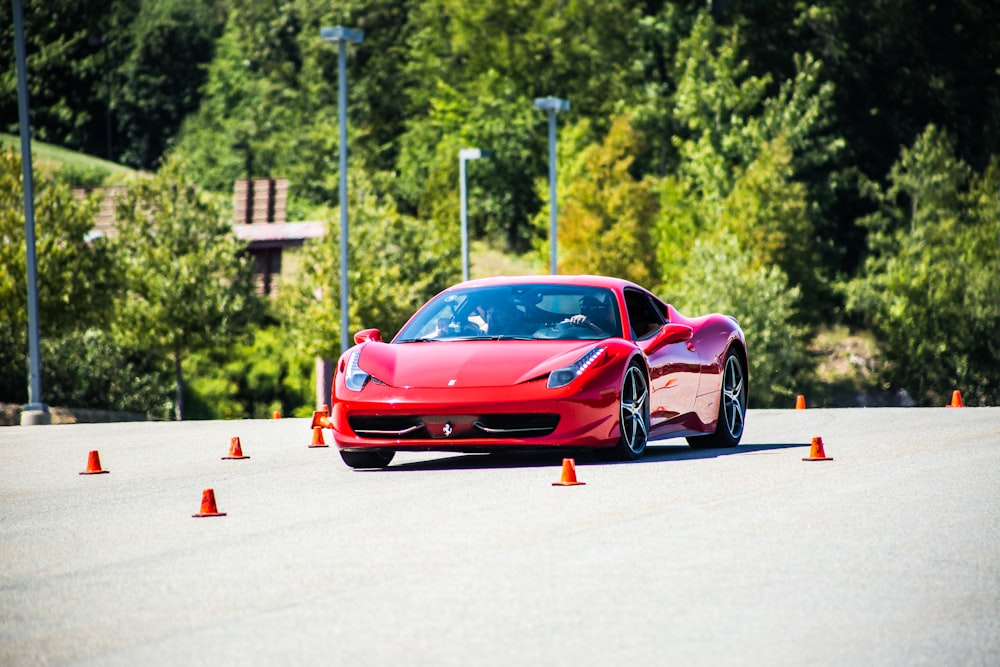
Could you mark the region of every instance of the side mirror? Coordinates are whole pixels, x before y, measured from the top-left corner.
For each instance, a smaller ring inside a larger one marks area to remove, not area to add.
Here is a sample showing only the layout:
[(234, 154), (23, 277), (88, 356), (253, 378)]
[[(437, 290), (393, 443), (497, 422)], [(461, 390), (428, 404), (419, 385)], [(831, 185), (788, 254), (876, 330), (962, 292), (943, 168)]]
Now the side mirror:
[(371, 328), (369, 329), (365, 329), (358, 332), (354, 335), (354, 343), (359, 344), (365, 342), (382, 342), (382, 338), (380, 330), (376, 328)]
[(646, 350), (647, 354), (655, 351), (667, 345), (689, 341), (693, 336), (693, 328), (684, 324), (670, 323), (664, 325), (658, 333), (652, 339)]

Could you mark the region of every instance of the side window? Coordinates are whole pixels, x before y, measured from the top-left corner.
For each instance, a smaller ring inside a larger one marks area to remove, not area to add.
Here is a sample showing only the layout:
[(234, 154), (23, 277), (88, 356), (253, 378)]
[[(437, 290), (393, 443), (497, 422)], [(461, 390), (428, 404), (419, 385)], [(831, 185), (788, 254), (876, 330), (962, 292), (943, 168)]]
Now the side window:
[(670, 322), (669, 313), (667, 305), (659, 299), (654, 296), (652, 299), (653, 306), (660, 315), (660, 319), (664, 322)]
[(650, 336), (660, 329), (666, 319), (653, 305), (645, 294), (634, 290), (625, 290), (625, 299), (631, 331), (633, 338), (639, 340)]

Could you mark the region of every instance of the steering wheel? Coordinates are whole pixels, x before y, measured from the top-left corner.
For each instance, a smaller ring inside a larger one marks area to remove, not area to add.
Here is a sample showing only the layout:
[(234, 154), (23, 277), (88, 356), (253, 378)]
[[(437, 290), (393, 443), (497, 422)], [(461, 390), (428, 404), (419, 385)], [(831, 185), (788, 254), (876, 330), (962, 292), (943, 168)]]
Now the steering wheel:
[(461, 322), (459, 333), (464, 336), (482, 336), (483, 334), (482, 330), (476, 325), (470, 321)]
[(577, 328), (570, 320), (565, 320), (553, 325), (537, 330), (533, 335), (534, 338), (543, 339), (557, 339), (570, 338), (570, 334), (572, 330)]

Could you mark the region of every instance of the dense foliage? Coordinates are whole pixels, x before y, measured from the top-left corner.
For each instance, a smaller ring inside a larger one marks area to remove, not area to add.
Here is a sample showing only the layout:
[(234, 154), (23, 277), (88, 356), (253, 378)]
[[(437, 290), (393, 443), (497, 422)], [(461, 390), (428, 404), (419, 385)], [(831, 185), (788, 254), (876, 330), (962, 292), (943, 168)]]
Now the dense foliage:
[[(55, 0), (26, 7), (33, 126), (38, 137), (152, 170), (170, 160), (201, 188), (228, 198), (234, 179), (249, 175), (290, 178), (290, 215), (329, 221), (327, 237), (306, 249), (273, 314), (302, 356), (335, 356), (339, 346), (337, 47), (318, 38), (321, 26), (344, 25), (365, 31), (364, 42), (348, 46), (352, 327), (375, 326), (393, 332), (416, 304), (458, 277), (458, 151), (469, 146), (491, 149), (492, 157), (469, 164), (469, 218), (473, 237), (548, 266), (547, 118), (532, 99), (553, 94), (571, 100), (571, 110), (559, 114), (559, 270), (619, 274), (653, 287), (684, 311), (725, 310), (740, 318), (750, 339), (754, 405), (782, 405), (814, 376), (808, 344), (824, 326), (864, 327), (877, 336), (884, 389), (906, 389), (919, 404), (937, 405), (953, 388), (962, 388), (968, 402), (994, 403), (1000, 398), (998, 190), (1000, 176), (1000, 12), (986, 0), (928, 4), (919, 0), (733, 0), (695, 4), (664, 0), (493, 0), (482, 4), (455, 0), (235, 0), (76, 2)], [(205, 413), (256, 414), (270, 404), (233, 377), (204, 392)], [(17, 125), (10, 4), (0, 3), (0, 51), (11, 65), (0, 70), (0, 131)], [(7, 248), (3, 266), (18, 270), (16, 251)], [(17, 330), (23, 319), (12, 301), (10, 321)], [(190, 203), (199, 221), (218, 217)], [(90, 299), (104, 293), (86, 283)]]
[(244, 254), (230, 224), (213, 201), (198, 190), (175, 165), (168, 165), (154, 178), (133, 184), (117, 208), (113, 242), (117, 263), (123, 271), (123, 287), (115, 301), (115, 325), (119, 336), (131, 346), (170, 359), (173, 365), (176, 388), (175, 410), (178, 419), (183, 419), (183, 359), (192, 351), (237, 341), (259, 315), (260, 305), (254, 289), (251, 259)]

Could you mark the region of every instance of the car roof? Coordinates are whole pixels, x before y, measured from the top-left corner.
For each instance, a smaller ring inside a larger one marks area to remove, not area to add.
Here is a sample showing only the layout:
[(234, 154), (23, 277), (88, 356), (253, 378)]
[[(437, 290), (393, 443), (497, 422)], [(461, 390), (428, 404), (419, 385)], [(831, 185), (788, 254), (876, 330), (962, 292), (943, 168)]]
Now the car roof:
[(627, 287), (631, 287), (648, 291), (636, 284), (623, 279), (593, 275), (525, 275), (523, 276), (500, 276), (471, 280), (453, 286), (446, 290), (509, 285), (532, 284), (563, 285), (587, 286), (607, 288), (619, 291)]

